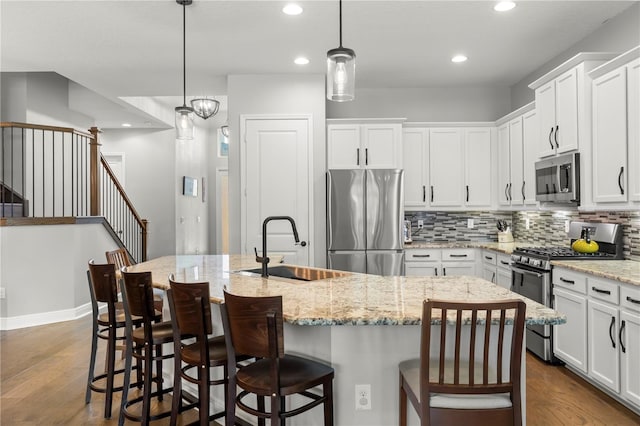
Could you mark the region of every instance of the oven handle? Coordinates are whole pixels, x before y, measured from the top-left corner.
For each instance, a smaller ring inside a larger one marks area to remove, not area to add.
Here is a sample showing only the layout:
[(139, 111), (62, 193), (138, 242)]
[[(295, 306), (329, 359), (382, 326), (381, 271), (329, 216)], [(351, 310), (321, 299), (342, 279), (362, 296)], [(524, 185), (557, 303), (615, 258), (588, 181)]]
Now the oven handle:
[(542, 274), (541, 273), (528, 270), (519, 268), (514, 266), (511, 266), (512, 271), (536, 276), (537, 278), (541, 278), (542, 276)]

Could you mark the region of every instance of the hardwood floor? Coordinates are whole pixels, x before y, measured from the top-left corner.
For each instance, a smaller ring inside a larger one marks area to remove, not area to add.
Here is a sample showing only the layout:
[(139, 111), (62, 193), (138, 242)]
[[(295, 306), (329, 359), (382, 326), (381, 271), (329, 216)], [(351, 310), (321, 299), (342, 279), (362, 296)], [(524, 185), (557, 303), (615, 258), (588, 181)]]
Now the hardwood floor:
[[(115, 396), (112, 419), (103, 419), (104, 395), (93, 393), (91, 404), (85, 405), (84, 400), (90, 345), (90, 318), (86, 317), (78, 320), (36, 327), (0, 332), (0, 425), (117, 425), (119, 396)], [(531, 426), (602, 425), (640, 425), (640, 416), (638, 416), (563, 367), (549, 366), (527, 353), (527, 424)], [(197, 412), (193, 411), (182, 418), (180, 425), (197, 419)], [(98, 365), (101, 369), (105, 354), (99, 352)], [(160, 425), (169, 424), (168, 420), (153, 422)], [(170, 397), (162, 404), (170, 407)]]

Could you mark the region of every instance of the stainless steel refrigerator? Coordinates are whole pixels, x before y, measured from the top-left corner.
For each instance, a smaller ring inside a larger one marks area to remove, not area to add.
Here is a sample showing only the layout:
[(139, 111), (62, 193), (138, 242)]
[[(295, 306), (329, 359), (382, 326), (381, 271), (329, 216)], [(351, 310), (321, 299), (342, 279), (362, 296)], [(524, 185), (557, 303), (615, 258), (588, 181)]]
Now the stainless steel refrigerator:
[(404, 275), (404, 251), (402, 235), (404, 212), (403, 170), (395, 169), (379, 169), (373, 170), (354, 169), (350, 170), (329, 170), (327, 174), (327, 232), (328, 268), (333, 269), (387, 276)]

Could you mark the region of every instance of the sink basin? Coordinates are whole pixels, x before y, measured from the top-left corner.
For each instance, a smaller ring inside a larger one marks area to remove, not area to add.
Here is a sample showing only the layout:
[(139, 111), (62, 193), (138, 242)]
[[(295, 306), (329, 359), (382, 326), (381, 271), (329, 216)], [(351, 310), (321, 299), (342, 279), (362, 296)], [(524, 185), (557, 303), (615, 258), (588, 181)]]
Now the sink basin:
[[(277, 266), (268, 267), (268, 271), (269, 277), (279, 277), (304, 281), (312, 281), (347, 276), (351, 274), (349, 272), (330, 270), (312, 268), (297, 266), (292, 266), (281, 265)], [(253, 269), (243, 270), (238, 272), (245, 272), (260, 275), (262, 274), (262, 268), (255, 268)]]

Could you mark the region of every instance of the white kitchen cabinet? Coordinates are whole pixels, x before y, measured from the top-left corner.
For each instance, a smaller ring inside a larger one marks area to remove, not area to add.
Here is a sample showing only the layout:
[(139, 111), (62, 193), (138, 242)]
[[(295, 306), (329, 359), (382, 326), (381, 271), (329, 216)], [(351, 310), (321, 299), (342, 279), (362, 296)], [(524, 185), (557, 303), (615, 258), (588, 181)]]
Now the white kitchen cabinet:
[(640, 408), (640, 313), (636, 313), (628, 311), (622, 310), (620, 314), (621, 326), (620, 324), (621, 366), (621, 396), (634, 404)]
[(510, 255), (506, 254), (498, 254), (497, 259), (497, 271), (496, 284), (504, 288), (509, 290), (511, 289), (512, 277)]
[(429, 133), (429, 201), (431, 206), (438, 207), (453, 207), (462, 206), (463, 166), (463, 149), (462, 131), (458, 128), (430, 128)]
[(627, 99), (627, 114), (629, 166), (629, 194), (630, 200), (636, 202), (640, 201), (640, 59), (636, 59), (627, 65), (627, 88), (628, 92)]
[(476, 276), (475, 257), (475, 249), (406, 249), (405, 254), (405, 274), (408, 276), (450, 276), (467, 275)]
[(509, 122), (509, 148), (510, 170), (510, 180), (508, 192), (511, 205), (523, 205), (523, 199), (524, 182), (523, 173), (523, 124), (522, 117), (517, 117)]
[(617, 346), (617, 337), (619, 318), (619, 312), (617, 308), (608, 304), (592, 300), (588, 300), (588, 313), (589, 333), (588, 337), (589, 345), (589, 376), (615, 392), (620, 392), (620, 365), (619, 350)]
[(428, 207), (427, 191), (428, 185), (428, 162), (429, 134), (428, 129), (422, 128), (403, 128), (402, 142), (403, 146), (404, 188), (405, 209), (410, 210), (420, 210)]
[(492, 156), (491, 147), (491, 128), (470, 128), (464, 130), (464, 155), (465, 173), (464, 206), (474, 207), (491, 206), (491, 160)]
[(534, 110), (524, 113), (522, 117), (523, 135), (523, 182), (521, 190), (523, 198), (523, 204), (528, 205), (536, 205), (535, 171), (535, 163), (538, 158), (538, 142), (540, 139), (540, 130), (538, 121), (537, 110)]
[(329, 120), (327, 128), (327, 169), (346, 169), (367, 168), (371, 169), (402, 168), (402, 129), (400, 120), (395, 120), (388, 122), (384, 120), (377, 121), (369, 120), (365, 123), (361, 123), (351, 120)]
[(498, 127), (497, 134), (497, 153), (498, 185), (498, 205), (510, 205), (510, 199), (508, 193), (511, 182), (510, 167), (509, 124), (508, 122)]
[(481, 277), (495, 284), (497, 279), (497, 253), (489, 250), (482, 250), (482, 261), (481, 265), (482, 271)]

